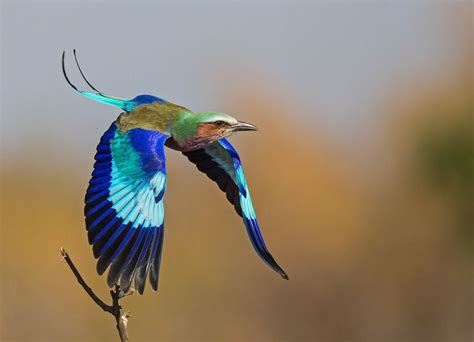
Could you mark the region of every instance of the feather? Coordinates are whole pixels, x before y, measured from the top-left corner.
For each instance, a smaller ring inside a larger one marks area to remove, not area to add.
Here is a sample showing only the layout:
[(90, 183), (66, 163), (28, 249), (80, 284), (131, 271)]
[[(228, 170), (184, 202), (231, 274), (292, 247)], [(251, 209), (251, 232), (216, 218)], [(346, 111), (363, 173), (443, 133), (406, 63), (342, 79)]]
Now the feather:
[(233, 205), (238, 215), (242, 217), (247, 232), (253, 246), (258, 255), (275, 271), (280, 274), (283, 278), (288, 279), (287, 275), (283, 270), (276, 262), (266, 247), (258, 225), (246, 181), (243, 172), (240, 159), (236, 151), (226, 139), (222, 139), (217, 142), (196, 150), (183, 152), (184, 155), (212, 180), (216, 183), (221, 190), (225, 192), (227, 200)]
[[(122, 133), (114, 122), (103, 135), (97, 148), (96, 161), (85, 197), (85, 217), (89, 241), (93, 246), (93, 254), (97, 259), (97, 273), (102, 274), (109, 268), (107, 279), (109, 287), (119, 283), (124, 291), (128, 291), (134, 281), (139, 292), (143, 294), (145, 281), (150, 270), (150, 280), (153, 290), (157, 288), (159, 265), (161, 255), (164, 213), (163, 208), (163, 197), (166, 187), (164, 144), (168, 136), (158, 132), (136, 128)], [(139, 101), (146, 101), (143, 96)]]

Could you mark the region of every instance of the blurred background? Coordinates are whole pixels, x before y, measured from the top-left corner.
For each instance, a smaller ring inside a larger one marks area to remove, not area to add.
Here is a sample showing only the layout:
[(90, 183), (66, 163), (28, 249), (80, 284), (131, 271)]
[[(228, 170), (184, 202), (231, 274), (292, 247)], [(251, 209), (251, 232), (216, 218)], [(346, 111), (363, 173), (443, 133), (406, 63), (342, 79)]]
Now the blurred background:
[(79, 286), (58, 251), (64, 245), (89, 284), (103, 297), (109, 299), (104, 277), (98, 277), (83, 223), (83, 200), (98, 139), (120, 112), (78, 96), (62, 78), (60, 59), (63, 48), (69, 52), (67, 67), (74, 83), (82, 84), (71, 59), (75, 47), (84, 71), (97, 88), (121, 98), (149, 92), (197, 111), (221, 110), (260, 127), (258, 133), (235, 136), (231, 139), (241, 155), (264, 237), (273, 255), (291, 277), (285, 282), (261, 262), (252, 249), (241, 222), (219, 189), (179, 153), (167, 150), (166, 234), (158, 293), (147, 288), (144, 296), (125, 297), (122, 305), (133, 313), (128, 328), (132, 341), (473, 341), (473, 165), (473, 63), (472, 1), (422, 1), (401, 2), (236, 2), (225, 4), (206, 2), (179, 3), (141, 2), (2, 2), (1, 165), (1, 267), (0, 340), (5, 341), (117, 341), (114, 319), (99, 310)]

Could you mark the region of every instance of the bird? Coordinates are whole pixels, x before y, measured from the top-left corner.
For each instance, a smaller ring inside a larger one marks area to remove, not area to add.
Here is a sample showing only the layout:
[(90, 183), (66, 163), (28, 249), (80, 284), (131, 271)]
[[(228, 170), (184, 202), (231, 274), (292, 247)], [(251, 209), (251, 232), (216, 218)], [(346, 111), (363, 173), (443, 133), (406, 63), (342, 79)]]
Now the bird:
[(85, 97), (104, 104), (120, 108), (121, 112), (102, 136), (97, 147), (93, 169), (86, 193), (84, 213), (88, 239), (97, 262), (96, 268), (99, 275), (103, 275), (108, 268), (107, 283), (110, 288), (118, 284), (123, 292), (136, 291), (140, 294), (144, 293), (147, 277), (153, 290), (157, 292), (164, 237), (164, 198), (167, 180), (165, 147), (180, 152), (223, 191), (237, 213), (241, 217), (253, 247), (262, 260), (283, 278), (289, 280), (288, 276), (269, 252), (262, 237), (239, 155), (227, 138), (237, 132), (257, 130), (256, 126), (242, 121), (222, 112), (196, 112), (153, 95), (144, 94), (128, 99), (106, 95), (94, 87), (85, 76), (78, 61), (76, 50), (72, 50), (79, 73), (92, 91), (79, 90), (70, 80), (65, 70), (65, 50), (62, 54), (62, 70), (67, 83), (76, 91)]

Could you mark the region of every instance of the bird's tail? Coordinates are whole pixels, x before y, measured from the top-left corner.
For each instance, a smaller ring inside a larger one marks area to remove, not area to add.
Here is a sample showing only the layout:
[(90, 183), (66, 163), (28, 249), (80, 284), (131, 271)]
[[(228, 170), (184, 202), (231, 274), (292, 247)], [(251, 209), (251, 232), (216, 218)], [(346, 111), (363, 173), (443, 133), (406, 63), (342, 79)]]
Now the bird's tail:
[(101, 103), (118, 107), (126, 111), (131, 100), (110, 96), (104, 94), (98, 90), (88, 81), (83, 72), (78, 62), (75, 49), (74, 48), (73, 52), (76, 64), (82, 77), (89, 87), (96, 92), (91, 92), (80, 90), (70, 81), (66, 73), (65, 68), (65, 51), (63, 51), (62, 58), (62, 68), (63, 74), (66, 80), (71, 87), (82, 95), (86, 97)]

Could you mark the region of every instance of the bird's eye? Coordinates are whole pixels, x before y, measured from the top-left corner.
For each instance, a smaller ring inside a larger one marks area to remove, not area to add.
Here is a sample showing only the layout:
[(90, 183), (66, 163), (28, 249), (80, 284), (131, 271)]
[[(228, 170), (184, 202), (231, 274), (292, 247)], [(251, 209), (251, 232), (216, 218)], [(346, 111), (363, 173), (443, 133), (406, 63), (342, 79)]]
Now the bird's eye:
[(226, 123), (224, 121), (218, 120), (220, 121), (215, 121), (215, 124), (219, 126), (224, 126)]

